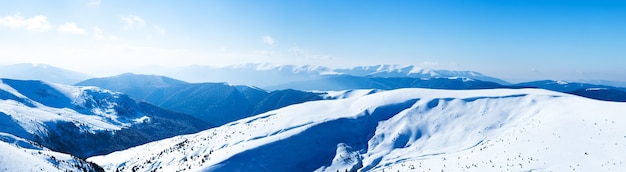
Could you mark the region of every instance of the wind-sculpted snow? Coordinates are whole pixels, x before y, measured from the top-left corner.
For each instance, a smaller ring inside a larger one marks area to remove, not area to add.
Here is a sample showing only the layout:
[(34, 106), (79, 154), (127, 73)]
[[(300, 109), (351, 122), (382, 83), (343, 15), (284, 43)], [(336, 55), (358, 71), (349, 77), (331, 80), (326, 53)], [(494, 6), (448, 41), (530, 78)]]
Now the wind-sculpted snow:
[(625, 169), (626, 153), (626, 117), (622, 116), (626, 109), (626, 104), (591, 100), (572, 95), (537, 89), (448, 90), (412, 89), (400, 89), (342, 99), (308, 102), (283, 108), (240, 120), (195, 134), (174, 137), (102, 156), (89, 158), (107, 170), (138, 171), (186, 171), (377, 171), (504, 171), (527, 171), (539, 169), (561, 171), (579, 170), (586, 171)]
[(193, 133), (210, 127), (209, 125), (189, 116), (161, 109), (155, 106), (136, 101), (123, 94), (93, 87), (77, 87), (38, 81), (27, 81), (3, 79), (0, 82), (0, 132), (10, 133), (19, 137), (38, 142), (44, 146), (56, 151), (68, 153), (80, 157), (85, 157), (112, 152), (156, 140), (183, 134)]

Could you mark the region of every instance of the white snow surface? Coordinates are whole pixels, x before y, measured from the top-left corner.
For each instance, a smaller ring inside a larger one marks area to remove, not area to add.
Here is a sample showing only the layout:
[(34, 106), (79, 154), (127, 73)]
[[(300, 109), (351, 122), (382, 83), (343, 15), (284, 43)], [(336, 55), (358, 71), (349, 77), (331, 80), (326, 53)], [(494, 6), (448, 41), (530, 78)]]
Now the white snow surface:
[(383, 91), (384, 90), (374, 89), (353, 89), (353, 90), (333, 91), (323, 91), (315, 90), (310, 92), (318, 93), (322, 94), (322, 96), (325, 100), (334, 99), (342, 99), (356, 97), (361, 97), (367, 95), (372, 94)]
[(90, 157), (89, 161), (96, 162), (108, 171), (149, 171), (154, 170), (167, 171), (364, 171), (619, 171), (626, 168), (626, 104), (593, 100), (567, 94), (538, 89), (443, 90), (425, 89), (399, 89), (334, 100), (314, 101), (290, 106), (233, 122), (219, 127), (192, 134), (173, 137), (102, 156)]
[[(117, 115), (114, 109), (116, 102), (109, 102), (101, 97), (91, 97), (101, 95), (114, 99), (121, 94), (93, 87), (79, 87), (43, 82), (41, 82), (43, 88), (14, 88), (0, 80), (0, 91), (4, 92), (2, 96), (6, 96), (9, 98), (0, 98), (0, 120), (1, 132), (6, 132), (30, 139), (28, 135), (33, 134), (41, 136), (46, 134), (47, 126), (60, 121), (71, 122), (81, 127), (81, 131), (93, 133), (97, 131), (112, 130), (117, 130), (145, 121), (147, 117), (140, 115), (137, 117), (122, 117)], [(20, 93), (17, 89), (38, 89), (36, 91), (38, 98), (28, 97)], [(94, 107), (86, 107), (87, 98), (99, 103)], [(19, 86), (19, 82), (32, 82), (30, 81), (16, 81), (18, 86), (31, 87), (36, 85), (31, 83)]]
[(0, 132), (0, 171), (57, 171), (73, 171), (94, 170), (91, 166), (84, 161), (67, 154), (55, 152), (42, 147), (24, 139), (5, 133)]

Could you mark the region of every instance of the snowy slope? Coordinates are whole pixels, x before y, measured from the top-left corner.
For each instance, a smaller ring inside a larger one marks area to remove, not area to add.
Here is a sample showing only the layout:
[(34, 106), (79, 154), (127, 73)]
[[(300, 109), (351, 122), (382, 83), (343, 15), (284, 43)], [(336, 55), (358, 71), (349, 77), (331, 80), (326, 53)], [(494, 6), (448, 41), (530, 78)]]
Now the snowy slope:
[(40, 146), (32, 142), (15, 136), (10, 134), (0, 132), (0, 171), (103, 171), (103, 169), (92, 163), (82, 160), (70, 155), (56, 152)]
[(535, 89), (447, 90), (413, 89), (400, 89), (370, 94), (363, 91), (345, 99), (308, 102), (283, 108), (237, 121), (195, 134), (178, 136), (106, 155), (88, 158), (108, 170), (139, 171), (161, 170), (166, 171), (188, 170), (197, 171), (341, 171), (347, 170), (374, 171), (529, 171), (539, 169), (549, 171), (593, 171), (617, 170), (626, 168), (626, 126), (625, 103), (597, 101), (567, 94)]
[(44, 146), (57, 151), (64, 152), (80, 157), (84, 157), (112, 152), (152, 141), (177, 135), (196, 132), (210, 127), (205, 123), (186, 115), (164, 110), (152, 105), (136, 101), (123, 94), (94, 87), (77, 87), (38, 81), (27, 81), (3, 79), (0, 82), (0, 132), (9, 133), (19, 137), (38, 142)]

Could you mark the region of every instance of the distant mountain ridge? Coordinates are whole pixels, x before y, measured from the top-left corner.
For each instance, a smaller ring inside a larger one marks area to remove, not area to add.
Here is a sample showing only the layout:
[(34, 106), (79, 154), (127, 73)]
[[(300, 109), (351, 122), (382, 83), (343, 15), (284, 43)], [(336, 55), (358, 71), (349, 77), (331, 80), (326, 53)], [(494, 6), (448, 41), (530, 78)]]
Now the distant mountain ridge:
[(349, 75), (358, 76), (383, 77), (400, 77), (423, 78), (440, 78), (459, 77), (472, 79), (496, 83), (504, 85), (510, 84), (503, 80), (496, 78), (487, 76), (477, 72), (471, 71), (461, 71), (441, 70), (437, 70), (425, 68), (413, 65), (376, 65), (374, 66), (360, 66), (347, 69), (334, 69), (335, 72)]
[(188, 83), (167, 77), (152, 75), (128, 74), (123, 74), (117, 76), (101, 78), (94, 78), (75, 84), (79, 86), (95, 86), (125, 93), (134, 98), (145, 101), (163, 108), (191, 115), (208, 123), (217, 126), (236, 120), (286, 106), (303, 102), (323, 99), (322, 94), (287, 89), (269, 92), (255, 87), (230, 85), (225, 83)]
[[(570, 93), (599, 100), (618, 101), (626, 101), (626, 97), (616, 95), (608, 97), (595, 91), (593, 92), (585, 91), (571, 92), (576, 89), (586, 88), (599, 88), (595, 85), (582, 85), (588, 87), (580, 87), (580, 84), (574, 84), (570, 86), (550, 83), (557, 81), (542, 81), (510, 85), (502, 85), (495, 83), (459, 77), (441, 78), (379, 77), (343, 75), (330, 75), (307, 81), (301, 81), (268, 88), (277, 91), (267, 91), (255, 87), (230, 85), (225, 83), (189, 83), (171, 78), (157, 75), (146, 75), (126, 73), (118, 76), (90, 79), (76, 84), (82, 86), (95, 86), (125, 93), (134, 98), (145, 101), (163, 108), (191, 115), (207, 123), (217, 126), (236, 120), (283, 107), (310, 101), (328, 99), (326, 91), (334, 91), (364, 89), (392, 90), (402, 88), (426, 88), (459, 90), (476, 89), (515, 88), (542, 88), (566, 93)], [(296, 91), (298, 90), (317, 90), (322, 92)], [(562, 87), (571, 89), (556, 89)], [(606, 92), (604, 89), (599, 92)]]
[(349, 68), (331, 68), (323, 66), (309, 65), (283, 65), (263, 63), (251, 63), (221, 67), (199, 66), (197, 65), (193, 66), (147, 70), (143, 73), (151, 73), (175, 78), (189, 82), (226, 82), (231, 84), (257, 86), (262, 88), (294, 82), (312, 80), (335, 75), (346, 75), (374, 77), (401, 77), (424, 78), (438, 78), (461, 77), (503, 84), (508, 84), (508, 82), (476, 72), (470, 71), (437, 70), (420, 67), (416, 65), (390, 65), (360, 66)]
[(601, 100), (609, 101), (626, 102), (626, 88), (603, 85), (583, 83), (577, 82), (571, 82), (555, 80), (540, 80), (542, 81), (537, 81), (515, 84), (512, 86), (526, 87), (533, 88), (541, 88), (549, 90), (572, 94), (594, 99)]
[(65, 69), (49, 65), (41, 64), (37, 64), (23, 63), (21, 64), (17, 64), (4, 66), (0, 66), (0, 78), (6, 78), (22, 80), (39, 80), (62, 84), (71, 85), (83, 80), (88, 79), (94, 77), (89, 75), (78, 72)]
[(342, 75), (334, 75), (312, 80), (295, 82), (268, 87), (268, 89), (287, 89), (310, 90), (333, 91), (359, 89), (375, 89), (390, 90), (402, 88), (422, 88), (445, 89), (463, 90), (468, 89), (479, 89), (502, 88), (507, 88), (509, 87), (495, 83), (459, 77), (441, 78), (442, 77), (428, 78), (398, 77), (380, 77), (364, 76)]

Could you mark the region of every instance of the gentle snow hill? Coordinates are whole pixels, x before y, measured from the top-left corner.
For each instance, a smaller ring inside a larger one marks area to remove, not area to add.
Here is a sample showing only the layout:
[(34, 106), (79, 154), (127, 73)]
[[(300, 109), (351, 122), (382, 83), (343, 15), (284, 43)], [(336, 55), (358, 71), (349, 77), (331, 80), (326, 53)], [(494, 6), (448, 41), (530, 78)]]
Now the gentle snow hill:
[(0, 66), (0, 78), (7, 78), (23, 80), (41, 80), (56, 83), (69, 84), (73, 84), (84, 80), (92, 77), (92, 76), (74, 71), (69, 70), (56, 67), (48, 65), (40, 64), (34, 64), (25, 63), (21, 64), (17, 64), (4, 66)]
[(52, 151), (37, 144), (31, 141), (20, 138), (10, 134), (0, 132), (0, 171), (78, 171), (104, 171), (103, 169), (95, 164), (88, 162), (70, 155)]
[(168, 111), (146, 103), (137, 101), (123, 94), (94, 87), (78, 87), (39, 81), (27, 81), (7, 79), (0, 79), (0, 132), (8, 133), (23, 138), (37, 142), (46, 147), (56, 151), (69, 153), (75, 156), (82, 157), (104, 154), (153, 141), (182, 134), (194, 133), (211, 127), (197, 119), (184, 114)]
[(567, 94), (537, 89), (444, 90), (420, 89), (399, 89), (369, 94), (356, 94), (346, 99), (314, 101), (290, 106), (233, 122), (194, 134), (173, 137), (102, 156), (88, 158), (109, 171), (297, 171), (498, 171), (619, 171), (626, 168), (626, 118), (626, 104), (622, 103), (598, 101)]

